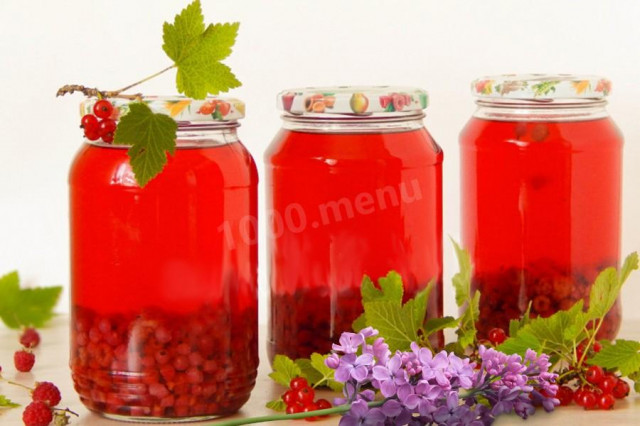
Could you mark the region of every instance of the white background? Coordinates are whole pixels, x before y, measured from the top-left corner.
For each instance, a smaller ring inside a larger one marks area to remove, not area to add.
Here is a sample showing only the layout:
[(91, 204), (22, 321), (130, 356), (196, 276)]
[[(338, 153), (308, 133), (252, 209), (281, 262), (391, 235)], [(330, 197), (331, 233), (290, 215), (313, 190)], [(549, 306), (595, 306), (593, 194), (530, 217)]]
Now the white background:
[[(431, 96), (425, 124), (444, 150), (444, 233), (459, 239), (459, 192), (458, 133), (474, 110), (468, 82), (481, 75), (505, 73), (556, 72), (606, 75), (614, 82), (608, 109), (625, 136), (623, 223), (622, 253), (640, 249), (640, 4), (637, 0), (593, 1), (544, 0), (528, 1), (498, 0), (470, 1), (292, 0), (202, 0), (206, 22), (241, 21), (235, 52), (227, 61), (245, 86), (231, 93), (247, 102), (247, 116), (238, 132), (261, 167), (263, 152), (281, 124), (274, 100), (277, 91), (294, 86), (374, 84), (411, 85), (426, 88)], [(189, 0), (0, 0), (0, 274), (17, 268), (28, 285), (62, 284), (68, 289), (69, 276), (67, 182), (67, 169), (81, 142), (78, 107), (81, 97), (54, 98), (57, 87), (67, 83), (79, 83), (114, 90), (170, 65), (161, 47), (162, 22), (171, 21)], [(640, 272), (632, 276), (622, 295), (625, 318), (640, 318)], [(457, 267), (450, 244), (445, 239), (445, 311), (452, 315), (455, 310), (449, 282)], [(175, 94), (174, 72), (141, 86), (144, 94)], [(260, 247), (261, 322), (266, 321), (266, 257), (263, 243)], [(68, 311), (68, 293), (64, 294), (59, 311)]]

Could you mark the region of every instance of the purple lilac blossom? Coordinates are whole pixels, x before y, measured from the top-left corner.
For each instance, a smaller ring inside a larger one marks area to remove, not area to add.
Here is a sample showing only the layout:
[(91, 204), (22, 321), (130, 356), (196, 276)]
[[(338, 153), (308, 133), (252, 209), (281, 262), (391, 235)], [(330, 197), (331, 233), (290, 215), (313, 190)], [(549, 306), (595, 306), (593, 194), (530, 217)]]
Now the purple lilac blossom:
[[(554, 397), (558, 387), (555, 383), (557, 375), (549, 372), (549, 357), (544, 354), (539, 356), (533, 351), (527, 351), (524, 360), (518, 355), (507, 355), (491, 348), (479, 347), (480, 366), (475, 370), (476, 364), (444, 351), (434, 354), (428, 349), (419, 347), (416, 343), (411, 343), (411, 351), (397, 351), (392, 355), (383, 338), (371, 339), (379, 333), (370, 327), (358, 333), (343, 333), (338, 345), (334, 345), (334, 353), (327, 358), (326, 365), (335, 370), (335, 380), (344, 383), (344, 399), (336, 399), (336, 404), (352, 404), (351, 408), (340, 421), (340, 425), (415, 425), (482, 426), (492, 424), (497, 415), (514, 412), (522, 418), (526, 418), (535, 412), (535, 405), (540, 405), (547, 411), (551, 411), (559, 402)], [(367, 402), (373, 401), (375, 395), (372, 388), (379, 391), (385, 400), (380, 407), (369, 408)], [(477, 395), (488, 402), (489, 406), (478, 403)]]

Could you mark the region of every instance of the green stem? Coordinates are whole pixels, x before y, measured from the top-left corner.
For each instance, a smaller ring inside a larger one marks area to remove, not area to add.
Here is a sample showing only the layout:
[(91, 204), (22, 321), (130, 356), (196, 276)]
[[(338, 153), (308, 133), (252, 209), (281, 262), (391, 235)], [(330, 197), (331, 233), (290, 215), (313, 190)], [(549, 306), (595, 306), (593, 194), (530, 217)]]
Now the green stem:
[[(348, 404), (326, 409), (294, 414), (277, 414), (265, 416), (242, 419), (235, 419), (211, 424), (211, 426), (233, 426), (258, 423), (275, 421), (280, 420), (289, 420), (302, 419), (310, 417), (322, 416), (343, 413), (349, 411), (352, 404)], [(381, 406), (386, 401), (375, 401), (368, 403), (369, 408)]]
[(176, 64), (172, 64), (172, 65), (143, 79), (138, 81), (118, 90), (117, 90), (113, 92), (118, 94), (127, 90), (131, 89), (131, 88), (143, 83), (160, 75), (167, 71), (176, 67)]

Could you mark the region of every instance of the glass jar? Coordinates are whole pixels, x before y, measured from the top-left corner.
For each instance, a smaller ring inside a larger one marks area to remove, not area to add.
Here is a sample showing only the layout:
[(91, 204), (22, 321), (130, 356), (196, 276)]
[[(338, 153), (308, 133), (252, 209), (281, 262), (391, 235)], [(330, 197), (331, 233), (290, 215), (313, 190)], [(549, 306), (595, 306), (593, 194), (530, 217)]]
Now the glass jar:
[(442, 316), (442, 226), (441, 175), (442, 151), (422, 125), (428, 96), (420, 89), (385, 87), (335, 87), (286, 90), (278, 96), (279, 107), (283, 112), (283, 126), (265, 154), (267, 182), (267, 205), (271, 220), (268, 234), (270, 293), (269, 355), (284, 354), (292, 358), (307, 357), (313, 352), (327, 353), (342, 332), (352, 330), (352, 323), (362, 312), (360, 288), (364, 274), (375, 280), (393, 270), (402, 276), (405, 287), (404, 300), (412, 297), (432, 280), (437, 282), (428, 304), (428, 317)]
[[(507, 331), (510, 319), (517, 318), (531, 305), (531, 315), (546, 317), (561, 309), (567, 309), (582, 298), (587, 304), (590, 288), (598, 273), (606, 267), (619, 265), (622, 136), (605, 109), (610, 82), (600, 77), (565, 75), (507, 75), (482, 78), (473, 82), (472, 88), (478, 107), (460, 135), (462, 186), (462, 243), (469, 250), (474, 264), (473, 287), (481, 291), (478, 327), (481, 337), (486, 337), (490, 328), (499, 327)], [(622, 317), (618, 301), (606, 318), (599, 337), (610, 339), (616, 335)]]
[[(163, 171), (142, 188), (137, 184), (127, 156), (127, 147), (85, 140), (72, 165), (69, 178), (70, 187), (72, 308), (70, 365), (75, 388), (86, 407), (107, 417), (135, 421), (184, 421), (211, 417), (235, 412), (246, 402), (255, 383), (258, 362), (257, 325), (257, 248), (256, 244), (257, 174), (253, 159), (237, 137), (238, 120), (244, 114), (244, 104), (234, 99), (211, 98), (201, 101), (182, 98), (148, 98), (144, 101), (155, 111), (172, 116), (178, 124), (175, 155), (170, 156)], [(116, 115), (127, 112), (128, 104), (115, 101)], [(81, 106), (84, 113), (92, 111), (92, 101)]]

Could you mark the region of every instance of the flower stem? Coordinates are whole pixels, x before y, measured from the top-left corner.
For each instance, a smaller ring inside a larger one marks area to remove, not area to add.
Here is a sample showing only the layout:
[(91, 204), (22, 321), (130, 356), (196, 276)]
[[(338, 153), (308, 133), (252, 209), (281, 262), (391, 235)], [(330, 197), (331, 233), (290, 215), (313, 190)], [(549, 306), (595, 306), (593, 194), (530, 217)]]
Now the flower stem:
[[(265, 416), (230, 420), (211, 424), (211, 426), (233, 426), (283, 420), (290, 420), (301, 419), (309, 417), (323, 416), (328, 415), (344, 413), (350, 410), (352, 404), (346, 404), (331, 408), (301, 413), (289, 414), (277, 414)], [(368, 403), (369, 408), (380, 406), (386, 401), (374, 401)]]

